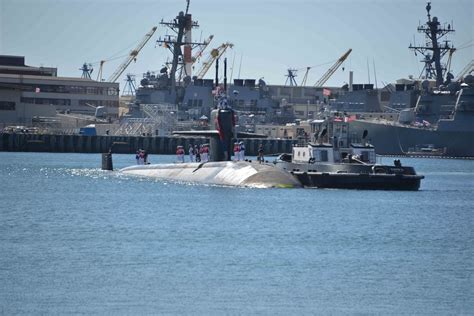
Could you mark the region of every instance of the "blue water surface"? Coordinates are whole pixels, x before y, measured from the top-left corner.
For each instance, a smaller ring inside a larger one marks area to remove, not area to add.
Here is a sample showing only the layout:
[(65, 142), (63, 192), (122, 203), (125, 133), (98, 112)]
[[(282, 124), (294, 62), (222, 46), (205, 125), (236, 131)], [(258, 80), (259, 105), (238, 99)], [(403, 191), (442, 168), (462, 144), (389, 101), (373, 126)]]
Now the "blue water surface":
[[(100, 170), (101, 156), (96, 154), (0, 153), (0, 314), (60, 314), (73, 313), (96, 314), (341, 314), (474, 314), (474, 226), (474, 160), (402, 159), (403, 165), (411, 165), (426, 176), (419, 192), (300, 189), (255, 189), (197, 185), (132, 177)], [(134, 163), (134, 155), (114, 155), (115, 168), (120, 168)], [(175, 157), (151, 155), (151, 162), (172, 162)], [(383, 157), (383, 162), (390, 163), (392, 159)]]

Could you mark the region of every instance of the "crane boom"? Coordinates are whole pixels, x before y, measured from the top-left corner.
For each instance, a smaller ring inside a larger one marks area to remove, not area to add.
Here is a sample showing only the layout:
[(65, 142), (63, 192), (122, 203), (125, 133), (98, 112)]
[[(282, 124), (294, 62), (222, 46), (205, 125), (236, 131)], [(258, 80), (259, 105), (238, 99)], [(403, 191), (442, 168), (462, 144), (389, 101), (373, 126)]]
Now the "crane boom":
[(301, 86), (305, 86), (306, 84), (306, 82), (308, 77), (309, 69), (310, 71), (311, 67), (306, 67), (306, 71), (302, 81), (301, 84)]
[(136, 58), (138, 54), (152, 36), (155, 32), (157, 28), (155, 25), (145, 36), (143, 39), (136, 48), (131, 51), (124, 62), (119, 66), (113, 74), (109, 77), (108, 82), (115, 82), (126, 69), (131, 62)]
[(213, 49), (210, 53), (207, 59), (202, 64), (201, 68), (197, 73), (197, 75), (196, 75), (198, 79), (202, 79), (210, 68), (215, 60), (219, 58), (219, 57), (223, 55), (227, 48), (232, 48), (233, 44), (226, 42), (228, 43), (223, 43), (222, 45), (217, 48)]
[(197, 52), (193, 55), (192, 60), (193, 65), (202, 55), (204, 51), (208, 46), (212, 40), (214, 36), (212, 35), (210, 35), (207, 40), (204, 41), (202, 45), (201, 45), (197, 51)]
[(339, 67), (347, 58), (351, 52), (352, 50), (353, 49), (349, 49), (346, 53), (341, 56), (331, 68), (329, 68), (327, 72), (316, 82), (314, 86), (317, 87), (322, 87), (326, 82), (334, 73)]

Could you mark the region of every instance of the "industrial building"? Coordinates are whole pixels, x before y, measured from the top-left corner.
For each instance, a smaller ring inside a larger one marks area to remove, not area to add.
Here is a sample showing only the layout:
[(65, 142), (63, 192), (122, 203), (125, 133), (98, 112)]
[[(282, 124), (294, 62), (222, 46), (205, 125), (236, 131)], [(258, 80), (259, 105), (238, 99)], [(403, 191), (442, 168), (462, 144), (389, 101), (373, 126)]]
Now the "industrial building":
[(117, 83), (95, 81), (89, 78), (81, 78), (61, 77), (57, 76), (57, 68), (25, 66), (25, 56), (14, 56), (0, 55), (0, 126), (15, 125), (22, 125), (31, 126), (33, 121), (42, 117), (54, 117), (57, 112), (95, 115), (97, 107), (102, 107), (107, 116), (112, 118), (118, 117), (119, 97), (119, 84)]

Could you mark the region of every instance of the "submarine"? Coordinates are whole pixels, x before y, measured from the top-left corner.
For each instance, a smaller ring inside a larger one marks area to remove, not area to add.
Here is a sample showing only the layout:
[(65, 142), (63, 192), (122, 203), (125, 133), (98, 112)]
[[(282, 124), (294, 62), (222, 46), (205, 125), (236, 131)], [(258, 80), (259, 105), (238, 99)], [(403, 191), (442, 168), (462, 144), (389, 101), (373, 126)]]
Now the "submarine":
[[(218, 107), (211, 112), (211, 120), (215, 125), (215, 130), (199, 131), (186, 131), (174, 132), (174, 135), (205, 136), (210, 138), (210, 162), (200, 162), (161, 164), (137, 165), (122, 168), (119, 172), (124, 174), (183, 182), (188, 182), (215, 185), (234, 186), (258, 188), (295, 188), (302, 187), (301, 183), (290, 173), (276, 167), (272, 164), (247, 161), (231, 161), (232, 142), (234, 138), (248, 138), (263, 137), (263, 135), (248, 133), (235, 133), (235, 113), (227, 104), (226, 96), (222, 95), (218, 103)], [(103, 169), (112, 169), (104, 166), (107, 165), (107, 158), (103, 158), (103, 164)], [(109, 152), (111, 165), (111, 155)]]

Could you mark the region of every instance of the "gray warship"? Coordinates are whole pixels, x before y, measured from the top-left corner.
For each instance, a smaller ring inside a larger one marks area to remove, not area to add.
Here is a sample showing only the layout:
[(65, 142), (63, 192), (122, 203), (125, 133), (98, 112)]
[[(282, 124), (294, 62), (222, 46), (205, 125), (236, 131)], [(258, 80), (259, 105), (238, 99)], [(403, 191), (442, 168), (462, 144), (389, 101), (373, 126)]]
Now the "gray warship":
[[(443, 152), (445, 156), (454, 157), (474, 157), (474, 78), (471, 74), (473, 69), (468, 68), (465, 76), (454, 80), (454, 76), (449, 72), (449, 59), (447, 65), (442, 63), (442, 58), (448, 54), (450, 59), (455, 49), (444, 37), (455, 30), (449, 25), (441, 25), (437, 18), (430, 15), (431, 6), (429, 2), (426, 7), (427, 15), (427, 22), (417, 28), (419, 32), (424, 34), (428, 43), (424, 46), (410, 45), (410, 49), (423, 55), (423, 80), (413, 80), (413, 84), (407, 85), (408, 89), (398, 89), (400, 94), (406, 96), (408, 91), (417, 98), (414, 107), (399, 108), (398, 120), (394, 121), (377, 118), (359, 118), (351, 123), (351, 129), (361, 134), (364, 130), (368, 131), (370, 141), (377, 149), (377, 154), (388, 155), (403, 155), (413, 151), (417, 148), (425, 146), (437, 149)], [(405, 102), (407, 106), (411, 102)]]
[[(174, 116), (168, 116), (167, 120), (183, 121), (198, 120), (202, 117), (209, 118), (212, 110), (216, 107), (219, 94), (223, 91), (233, 91), (228, 97), (229, 104), (234, 107), (239, 106), (242, 111), (265, 114), (271, 112), (275, 104), (270, 95), (266, 84), (262, 77), (258, 80), (234, 78), (233, 83), (227, 84), (227, 58), (224, 58), (224, 53), (234, 45), (226, 42), (211, 50), (208, 58), (202, 55), (206, 47), (210, 45), (213, 35), (204, 41), (192, 41), (192, 30), (199, 27), (189, 11), (190, 0), (186, 0), (186, 10), (181, 12), (170, 22), (161, 21), (160, 25), (164, 28), (169, 28), (172, 35), (166, 35), (157, 39), (157, 45), (167, 48), (171, 54), (172, 59), (158, 71), (149, 71), (144, 74), (136, 91), (135, 102), (130, 105), (129, 117), (135, 118), (146, 117), (146, 108), (161, 109), (165, 112), (173, 112)], [(215, 80), (203, 78), (211, 70), (211, 66), (215, 66)], [(219, 67), (224, 69), (223, 82), (219, 82)], [(200, 60), (200, 67), (196, 62)], [(232, 72), (230, 80), (232, 82)]]

